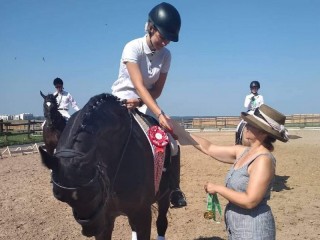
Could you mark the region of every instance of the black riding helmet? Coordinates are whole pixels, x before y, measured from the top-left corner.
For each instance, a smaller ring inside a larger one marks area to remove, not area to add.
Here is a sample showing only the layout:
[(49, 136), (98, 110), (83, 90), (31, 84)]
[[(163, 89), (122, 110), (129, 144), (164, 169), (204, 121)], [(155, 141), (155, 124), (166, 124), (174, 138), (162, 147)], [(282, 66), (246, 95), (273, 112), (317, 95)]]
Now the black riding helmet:
[(258, 87), (256, 88), (260, 89), (260, 83), (257, 81), (252, 81), (250, 84), (250, 89), (254, 88), (252, 87)]
[(149, 13), (149, 20), (156, 28), (165, 39), (175, 42), (178, 42), (179, 38), (179, 33), (181, 25), (181, 20), (180, 15), (176, 8), (170, 4), (168, 3), (162, 2), (154, 7)]
[(63, 83), (62, 79), (58, 78), (55, 78), (53, 82), (53, 84), (54, 86), (59, 85), (63, 85)]

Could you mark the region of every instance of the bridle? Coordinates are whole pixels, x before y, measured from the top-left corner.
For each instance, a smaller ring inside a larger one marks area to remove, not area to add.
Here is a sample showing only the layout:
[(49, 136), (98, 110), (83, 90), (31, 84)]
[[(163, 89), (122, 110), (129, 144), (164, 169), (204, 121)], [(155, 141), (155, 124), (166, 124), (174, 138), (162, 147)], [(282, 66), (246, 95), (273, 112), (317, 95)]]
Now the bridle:
[[(98, 181), (100, 188), (100, 192), (103, 194), (97, 208), (93, 212), (93, 214), (89, 217), (85, 219), (79, 218), (73, 208), (73, 214), (76, 221), (82, 226), (88, 226), (93, 222), (102, 214), (102, 210), (108, 202), (108, 198), (110, 197), (113, 192), (114, 185), (122, 162), (132, 134), (133, 122), (132, 115), (129, 111), (130, 119), (130, 128), (128, 136), (126, 141), (117, 167), (115, 173), (112, 183), (107, 174), (107, 167), (100, 161), (97, 163), (94, 177), (84, 184), (78, 187), (68, 187), (60, 185), (54, 178), (53, 171), (51, 178), (53, 185), (57, 188), (67, 192), (70, 192), (72, 196), (81, 189), (88, 188), (95, 186)], [(69, 157), (84, 156), (83, 153), (76, 150), (70, 149), (64, 149), (56, 152), (53, 156), (60, 157), (58, 156)]]
[[(74, 217), (79, 224), (84, 225), (88, 225), (97, 218), (104, 206), (106, 201), (105, 201), (108, 190), (110, 186), (110, 182), (106, 172), (106, 166), (104, 166), (99, 162), (97, 163), (94, 177), (84, 184), (78, 187), (69, 187), (63, 186), (56, 181), (54, 175), (53, 171), (52, 174), (51, 180), (53, 184), (56, 188), (61, 190), (65, 192), (69, 192), (73, 199), (76, 200), (77, 193), (83, 189), (90, 188), (99, 183), (99, 188), (102, 195), (100, 202), (97, 208), (91, 216), (87, 219), (81, 219), (77, 217), (77, 213), (73, 210)], [(64, 150), (57, 151), (54, 155), (57, 157), (62, 156), (71, 158), (69, 157), (83, 156), (84, 154), (78, 151), (71, 149), (62, 149)]]
[[(58, 107), (52, 100), (51, 99), (46, 101), (45, 102), (44, 106), (46, 110), (45, 115), (45, 117), (48, 123), (47, 127), (51, 128), (55, 125), (55, 121), (57, 125), (59, 121), (60, 121)], [(50, 103), (51, 104), (50, 106), (46, 103)], [(62, 115), (61, 116), (63, 119)]]

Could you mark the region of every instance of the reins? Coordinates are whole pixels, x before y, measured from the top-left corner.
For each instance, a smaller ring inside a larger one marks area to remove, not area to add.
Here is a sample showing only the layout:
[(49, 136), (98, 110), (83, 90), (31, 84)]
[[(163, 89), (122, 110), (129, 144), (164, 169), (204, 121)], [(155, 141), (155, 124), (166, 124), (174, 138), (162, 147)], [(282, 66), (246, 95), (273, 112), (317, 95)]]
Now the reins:
[(132, 134), (133, 122), (133, 120), (132, 115), (130, 111), (128, 111), (128, 113), (130, 117), (130, 128), (129, 132), (128, 137), (125, 144), (121, 155), (120, 160), (115, 173), (112, 183), (111, 184), (110, 191), (113, 195), (113, 190), (116, 179), (122, 162), (124, 157), (124, 155), (129, 144), (130, 139)]
[[(96, 169), (94, 177), (85, 184), (82, 185), (78, 187), (69, 187), (63, 186), (58, 183), (54, 180), (53, 173), (51, 179), (53, 184), (60, 189), (61, 189), (68, 192), (76, 192), (84, 188), (88, 188), (94, 185), (98, 181), (101, 189), (101, 193), (102, 195), (101, 200), (98, 206), (92, 215), (86, 219), (81, 219), (77, 217), (77, 213), (76, 213), (73, 208), (73, 213), (76, 220), (79, 224), (84, 225), (88, 225), (96, 219), (97, 219), (100, 214), (102, 214), (102, 210), (105, 205), (107, 201), (106, 202), (107, 189), (110, 185), (109, 179), (106, 173), (106, 172), (107, 171), (102, 169), (106, 167), (100, 163), (100, 161), (96, 164)], [(63, 155), (65, 157), (69, 158), (77, 156), (83, 156), (84, 154), (78, 151), (71, 149), (65, 149), (59, 151), (55, 153), (55, 156)]]

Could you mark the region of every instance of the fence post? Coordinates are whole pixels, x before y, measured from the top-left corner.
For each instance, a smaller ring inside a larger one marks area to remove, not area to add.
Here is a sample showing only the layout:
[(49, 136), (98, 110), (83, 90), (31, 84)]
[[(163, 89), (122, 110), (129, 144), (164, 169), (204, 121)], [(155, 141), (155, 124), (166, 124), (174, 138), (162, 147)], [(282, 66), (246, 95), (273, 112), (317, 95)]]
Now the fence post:
[(28, 120), (27, 133), (28, 131), (28, 139), (32, 138), (31, 137), (31, 133), (30, 128), (31, 122), (32, 121)]
[(4, 132), (3, 131), (3, 119), (0, 119), (0, 133)]

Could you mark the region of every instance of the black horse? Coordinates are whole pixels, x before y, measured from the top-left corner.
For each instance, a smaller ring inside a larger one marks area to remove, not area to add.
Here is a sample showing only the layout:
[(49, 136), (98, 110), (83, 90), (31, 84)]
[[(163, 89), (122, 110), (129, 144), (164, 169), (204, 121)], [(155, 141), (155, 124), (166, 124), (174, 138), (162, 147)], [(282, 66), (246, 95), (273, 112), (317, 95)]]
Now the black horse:
[(66, 120), (61, 114), (58, 110), (58, 104), (56, 98), (57, 98), (57, 94), (55, 95), (51, 94), (45, 95), (40, 91), (40, 95), (43, 97), (44, 101), (43, 106), (43, 110), (45, 119), (45, 123), (43, 127), (43, 139), (46, 149), (47, 150), (49, 154), (53, 155), (54, 151), (56, 147), (61, 134), (66, 125)]
[[(167, 228), (167, 212), (170, 204), (169, 199), (170, 192), (169, 188), (168, 171), (163, 173), (159, 191), (155, 194), (154, 177), (154, 159), (151, 147), (144, 132), (128, 110), (121, 103), (119, 99), (109, 94), (101, 94), (92, 97), (84, 107), (69, 119), (58, 143), (55, 155), (51, 156), (40, 148), (43, 165), (52, 170), (53, 194), (59, 200), (65, 202), (72, 207), (74, 218), (82, 227), (82, 234), (86, 236), (93, 236), (99, 240), (110, 240), (114, 226), (115, 218), (120, 215), (127, 215), (132, 231), (136, 231), (138, 240), (149, 240), (151, 231), (152, 209), (152, 204), (158, 202), (157, 232), (159, 236), (164, 236)], [(166, 151), (166, 156), (170, 158), (170, 149), (167, 144)]]

